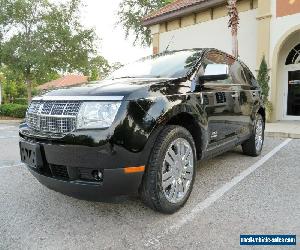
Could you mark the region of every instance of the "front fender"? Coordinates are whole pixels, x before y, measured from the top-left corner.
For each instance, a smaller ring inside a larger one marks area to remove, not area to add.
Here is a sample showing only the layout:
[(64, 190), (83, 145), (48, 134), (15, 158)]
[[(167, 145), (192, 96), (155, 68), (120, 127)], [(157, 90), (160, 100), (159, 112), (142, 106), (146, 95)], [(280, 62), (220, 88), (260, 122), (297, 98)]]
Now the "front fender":
[(177, 124), (183, 126), (189, 130), (193, 136), (197, 147), (198, 151), (203, 151), (207, 147), (208, 141), (208, 125), (207, 116), (203, 107), (198, 100), (196, 95), (192, 94), (188, 94), (184, 95), (177, 95), (161, 97), (139, 100), (138, 103), (143, 110), (156, 121), (152, 129), (152, 131), (160, 130), (168, 124)]

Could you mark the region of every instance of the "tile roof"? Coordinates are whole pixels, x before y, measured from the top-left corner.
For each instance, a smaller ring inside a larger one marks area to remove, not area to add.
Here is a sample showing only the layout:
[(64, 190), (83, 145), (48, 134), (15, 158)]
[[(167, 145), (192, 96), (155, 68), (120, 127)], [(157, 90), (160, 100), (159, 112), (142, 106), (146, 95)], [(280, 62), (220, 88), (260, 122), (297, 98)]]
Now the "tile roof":
[(88, 82), (88, 78), (87, 76), (75, 75), (67, 75), (60, 78), (43, 84), (38, 86), (37, 89), (42, 90), (51, 89), (60, 88), (78, 85), (83, 84)]
[(154, 18), (171, 12), (175, 11), (198, 4), (203, 2), (210, 1), (208, 0), (175, 0), (175, 1), (154, 12), (144, 18), (144, 20), (146, 20)]
[(219, 5), (222, 5), (228, 1), (226, 0), (176, 0), (171, 3), (160, 9), (150, 14), (143, 19), (143, 25), (148, 26), (161, 23), (164, 22), (173, 20), (177, 18), (178, 18), (205, 10)]

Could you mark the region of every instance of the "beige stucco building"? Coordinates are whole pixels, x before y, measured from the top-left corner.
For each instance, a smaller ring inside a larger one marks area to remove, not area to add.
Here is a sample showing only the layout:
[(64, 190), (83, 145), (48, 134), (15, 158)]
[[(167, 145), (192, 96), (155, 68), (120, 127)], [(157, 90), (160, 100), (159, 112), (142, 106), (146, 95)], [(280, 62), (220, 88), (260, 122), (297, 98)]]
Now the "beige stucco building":
[[(273, 106), (272, 120), (300, 120), (300, 0), (239, 0), (238, 5), (240, 20), (238, 37), (239, 43), (239, 55), (241, 60), (245, 62), (256, 76), (263, 54), (266, 58), (270, 70), (270, 100)], [(153, 53), (163, 52), (167, 48), (171, 50), (202, 47), (213, 47), (231, 53), (232, 49), (231, 45), (232, 43), (230, 30), (227, 27), (228, 20), (226, 4), (226, 0), (177, 0), (145, 18), (144, 25), (150, 27), (153, 40)]]

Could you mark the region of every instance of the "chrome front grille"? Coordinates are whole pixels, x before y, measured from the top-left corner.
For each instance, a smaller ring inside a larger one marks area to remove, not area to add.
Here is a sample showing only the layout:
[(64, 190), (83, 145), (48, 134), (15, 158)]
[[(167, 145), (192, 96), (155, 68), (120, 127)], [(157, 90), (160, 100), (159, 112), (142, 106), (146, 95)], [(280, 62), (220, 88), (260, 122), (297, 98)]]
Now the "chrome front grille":
[(53, 117), (41, 116), (40, 119), (40, 129), (42, 132), (61, 133), (66, 133), (71, 131), (75, 129), (76, 125), (76, 118), (67, 117), (67, 118), (62, 117), (62, 118), (57, 117)]
[(34, 130), (39, 132), (46, 133), (53, 133), (58, 134), (67, 133), (73, 131), (76, 127), (76, 118), (80, 108), (82, 102), (76, 101), (33, 101), (30, 105), (27, 111), (26, 121), (29, 127)]

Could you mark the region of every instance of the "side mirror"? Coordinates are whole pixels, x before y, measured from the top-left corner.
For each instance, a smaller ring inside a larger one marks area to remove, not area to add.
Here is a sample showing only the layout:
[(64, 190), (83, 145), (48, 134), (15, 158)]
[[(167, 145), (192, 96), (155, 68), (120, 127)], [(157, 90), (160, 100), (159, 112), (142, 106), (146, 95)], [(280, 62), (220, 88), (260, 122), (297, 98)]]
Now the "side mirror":
[(205, 71), (204, 75), (200, 76), (199, 77), (199, 82), (205, 83), (203, 82), (207, 81), (210, 81), (225, 80), (229, 78), (229, 69), (228, 65), (224, 64), (208, 64), (205, 69)]

